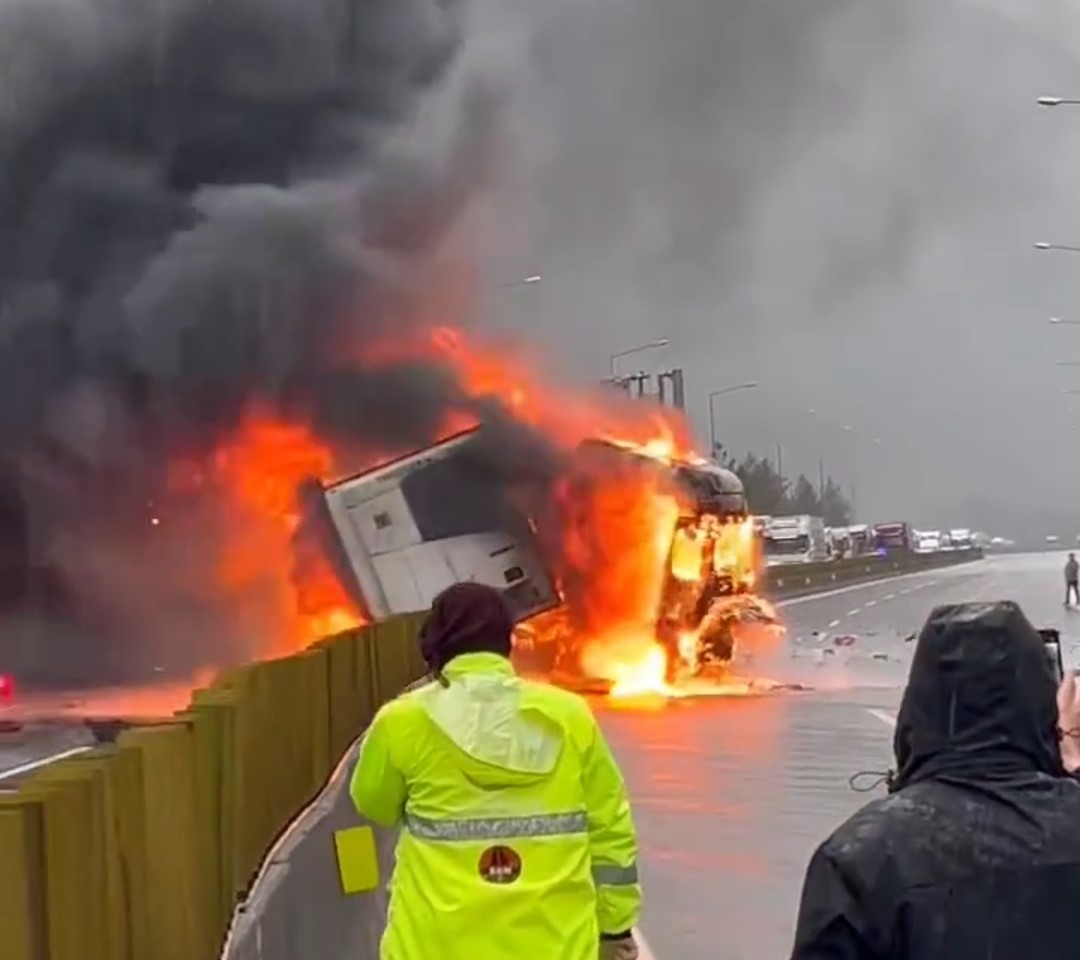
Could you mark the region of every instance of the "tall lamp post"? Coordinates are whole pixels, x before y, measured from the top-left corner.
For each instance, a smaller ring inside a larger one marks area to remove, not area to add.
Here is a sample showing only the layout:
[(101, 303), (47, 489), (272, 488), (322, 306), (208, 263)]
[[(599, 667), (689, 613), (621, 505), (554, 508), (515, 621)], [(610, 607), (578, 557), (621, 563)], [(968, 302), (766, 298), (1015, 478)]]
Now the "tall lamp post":
[(650, 350), (660, 348), (667, 346), (671, 341), (667, 338), (662, 338), (645, 343), (610, 354), (610, 365), (611, 377), (613, 380), (618, 378), (618, 360), (622, 358)]
[(711, 455), (715, 458), (718, 445), (715, 426), (715, 407), (714, 402), (717, 397), (736, 392), (755, 388), (759, 385), (757, 381), (749, 381), (749, 382), (733, 385), (712, 391), (708, 397), (709, 415), (710, 449)]

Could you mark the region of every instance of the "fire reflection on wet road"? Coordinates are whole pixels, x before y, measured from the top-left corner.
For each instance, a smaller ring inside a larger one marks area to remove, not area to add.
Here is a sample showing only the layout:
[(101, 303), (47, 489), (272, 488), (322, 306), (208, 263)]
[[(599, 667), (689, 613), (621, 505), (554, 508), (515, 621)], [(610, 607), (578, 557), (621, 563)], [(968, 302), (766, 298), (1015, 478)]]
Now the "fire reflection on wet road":
[[(802, 875), (812, 850), (836, 825), (884, 787), (860, 794), (848, 782), (858, 772), (883, 773), (891, 763), (891, 724), (912, 647), (903, 638), (918, 628), (934, 604), (975, 599), (1015, 598), (1038, 626), (1060, 626), (1066, 649), (1079, 664), (1080, 615), (1062, 612), (1062, 555), (1009, 557), (803, 600), (785, 608), (790, 643), (756, 667), (775, 679), (813, 684), (814, 690), (739, 697), (597, 704), (601, 719), (628, 778), (641, 840), (646, 903), (642, 927), (658, 960), (754, 960), (788, 955)], [(832, 646), (838, 630), (829, 624), (843, 619), (854, 642), (825, 659), (813, 653)], [(875, 775), (857, 781), (864, 790), (874, 784)]]

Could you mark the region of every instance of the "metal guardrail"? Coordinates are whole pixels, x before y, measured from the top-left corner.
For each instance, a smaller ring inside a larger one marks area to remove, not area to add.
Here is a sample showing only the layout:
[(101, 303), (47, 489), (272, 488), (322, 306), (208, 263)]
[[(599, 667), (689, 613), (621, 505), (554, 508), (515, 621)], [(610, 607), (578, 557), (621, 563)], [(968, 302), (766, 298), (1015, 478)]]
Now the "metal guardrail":
[(763, 580), (766, 591), (772, 597), (782, 599), (812, 593), (859, 582), (881, 579), (956, 565), (982, 559), (985, 554), (979, 549), (922, 554), (917, 553), (862, 557), (812, 564), (793, 564), (767, 568)]

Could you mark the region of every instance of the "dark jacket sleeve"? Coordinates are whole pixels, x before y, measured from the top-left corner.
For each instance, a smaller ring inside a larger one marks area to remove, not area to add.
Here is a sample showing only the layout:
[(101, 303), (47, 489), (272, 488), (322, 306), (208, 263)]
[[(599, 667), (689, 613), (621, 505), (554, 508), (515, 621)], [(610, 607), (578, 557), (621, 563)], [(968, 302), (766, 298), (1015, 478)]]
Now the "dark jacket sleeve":
[(823, 848), (819, 848), (813, 856), (807, 869), (800, 902), (792, 960), (883, 960), (882, 955), (871, 948), (869, 929), (871, 920), (839, 867)]

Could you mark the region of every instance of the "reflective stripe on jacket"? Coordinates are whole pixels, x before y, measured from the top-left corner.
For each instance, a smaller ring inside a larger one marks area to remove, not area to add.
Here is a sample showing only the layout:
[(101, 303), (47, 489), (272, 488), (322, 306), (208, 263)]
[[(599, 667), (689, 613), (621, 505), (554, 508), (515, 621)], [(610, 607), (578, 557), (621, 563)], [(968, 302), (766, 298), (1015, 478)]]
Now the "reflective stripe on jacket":
[(349, 789), (358, 812), (377, 824), (402, 826), (390, 891), (390, 916), (380, 955), (385, 960), (596, 960), (600, 933), (619, 933), (636, 925), (641, 896), (636, 863), (636, 839), (624, 782), (587, 703), (575, 694), (518, 678), (507, 660), (489, 653), (456, 657), (443, 671), (449, 685), (427, 684), (382, 707), (365, 737)]

